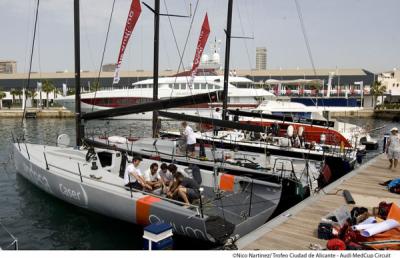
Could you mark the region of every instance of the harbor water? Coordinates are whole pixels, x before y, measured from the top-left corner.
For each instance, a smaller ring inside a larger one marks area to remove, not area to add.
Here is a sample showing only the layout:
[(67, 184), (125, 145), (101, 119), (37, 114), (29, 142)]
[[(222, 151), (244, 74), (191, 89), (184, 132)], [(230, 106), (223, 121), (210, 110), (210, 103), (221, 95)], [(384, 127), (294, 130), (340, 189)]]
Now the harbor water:
[[(71, 250), (75, 249), (84, 250), (133, 250), (142, 249), (143, 245), (142, 235), (143, 231), (141, 227), (93, 213), (66, 203), (51, 196), (40, 190), (22, 177), (17, 174), (11, 160), (11, 150), (12, 134), (17, 135), (24, 134), (28, 142), (55, 145), (58, 134), (67, 133), (74, 139), (75, 133), (75, 119), (35, 119), (24, 121), (9, 118), (0, 120), (0, 181), (0, 221), (19, 241), (19, 248), (26, 250), (52, 250), (56, 249), (63, 250)], [(135, 136), (139, 137), (150, 136), (151, 130), (151, 121), (132, 121), (122, 120), (104, 121), (91, 121), (86, 127), (90, 133), (114, 135)], [(397, 125), (391, 121), (368, 118), (344, 118), (340, 121), (350, 122), (373, 129), (386, 125), (384, 129), (373, 131), (371, 135), (381, 140), (384, 133), (388, 132), (390, 128)], [(213, 247), (208, 244), (197, 241), (190, 241), (182, 237), (174, 237), (174, 249), (208, 249)], [(380, 148), (367, 154), (366, 159), (370, 159), (382, 151), (382, 143), (380, 140)], [(170, 127), (178, 125), (163, 121), (163, 127)]]

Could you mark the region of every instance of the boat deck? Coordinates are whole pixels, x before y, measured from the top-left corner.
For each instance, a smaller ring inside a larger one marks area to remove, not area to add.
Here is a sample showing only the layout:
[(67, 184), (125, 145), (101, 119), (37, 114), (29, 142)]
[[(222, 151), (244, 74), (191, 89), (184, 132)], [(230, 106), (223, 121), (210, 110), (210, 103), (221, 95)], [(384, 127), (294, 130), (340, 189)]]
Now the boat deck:
[[(362, 206), (367, 208), (371, 211), (372, 207), (376, 207), (382, 201), (400, 203), (398, 195), (389, 192), (385, 186), (380, 185), (378, 183), (400, 177), (400, 166), (394, 171), (387, 168), (389, 163), (385, 155), (383, 154), (376, 157), (330, 185), (318, 194), (304, 201), (278, 216), (251, 233), (238, 240), (237, 245), (239, 249), (250, 250), (309, 250), (310, 244), (319, 244), (324, 248), (326, 245), (326, 240), (317, 238), (317, 228), (321, 218), (339, 208), (346, 204), (349, 211), (355, 206), (360, 207)], [(347, 205), (342, 193), (344, 189), (349, 190), (356, 204), (354, 205)]]

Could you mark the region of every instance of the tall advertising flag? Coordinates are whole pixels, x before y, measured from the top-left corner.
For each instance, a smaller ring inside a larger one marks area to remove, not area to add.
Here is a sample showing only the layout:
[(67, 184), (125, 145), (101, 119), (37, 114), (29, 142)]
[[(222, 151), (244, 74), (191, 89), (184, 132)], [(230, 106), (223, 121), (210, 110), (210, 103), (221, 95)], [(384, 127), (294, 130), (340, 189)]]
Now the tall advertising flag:
[(207, 13), (206, 13), (201, 30), (197, 45), (195, 57), (194, 58), (192, 67), (190, 73), (191, 76), (189, 84), (189, 88), (192, 88), (192, 86), (198, 67), (200, 63), (201, 57), (207, 41), (210, 31), (208, 17)]
[(118, 60), (116, 64), (115, 74), (114, 75), (113, 84), (117, 84), (118, 83), (120, 79), (119, 74), (119, 69), (122, 61), (123, 55), (131, 35), (133, 30), (140, 15), (141, 11), (140, 0), (132, 0), (126, 23), (119, 53)]

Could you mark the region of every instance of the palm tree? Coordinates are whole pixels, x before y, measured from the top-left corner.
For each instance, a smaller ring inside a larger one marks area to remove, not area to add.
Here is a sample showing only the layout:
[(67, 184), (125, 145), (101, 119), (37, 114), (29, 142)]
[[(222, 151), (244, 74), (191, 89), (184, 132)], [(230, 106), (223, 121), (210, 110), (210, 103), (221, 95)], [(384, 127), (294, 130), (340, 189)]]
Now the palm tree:
[(49, 93), (55, 90), (55, 87), (52, 81), (48, 80), (44, 80), (42, 83), (42, 91), (46, 93), (46, 106), (48, 110), (49, 106), (49, 99), (48, 97)]
[(6, 96), (6, 93), (2, 91), (0, 91), (0, 109), (2, 109), (3, 105), (3, 101), (2, 103), (3, 98), (7, 97)]
[(54, 99), (56, 99), (58, 95), (56, 94), (62, 94), (60, 89), (59, 89), (55, 87), (54, 90), (53, 95), (54, 93)]
[(75, 89), (73, 88), (67, 90), (67, 95), (74, 95), (75, 93)]
[(381, 82), (379, 81), (375, 81), (371, 87), (371, 89), (370, 91), (373, 96), (374, 103), (373, 104), (374, 108), (376, 105), (376, 104), (378, 96), (383, 96), (383, 95), (386, 91), (386, 86), (381, 84)]
[(91, 92), (98, 91), (100, 87), (100, 83), (98, 81), (94, 81), (94, 82), (90, 84), (89, 91)]
[(22, 97), (23, 93), (21, 89), (16, 89), (15, 91), (15, 95), (17, 95), (19, 100), (20, 105), (22, 102), (21, 95)]
[(19, 96), (22, 95), (22, 91), (21, 90), (13, 89), (12, 91), (11, 89), (10, 95), (11, 93), (13, 100), (12, 98), (12, 103), (16, 102), (15, 101), (15, 96)]

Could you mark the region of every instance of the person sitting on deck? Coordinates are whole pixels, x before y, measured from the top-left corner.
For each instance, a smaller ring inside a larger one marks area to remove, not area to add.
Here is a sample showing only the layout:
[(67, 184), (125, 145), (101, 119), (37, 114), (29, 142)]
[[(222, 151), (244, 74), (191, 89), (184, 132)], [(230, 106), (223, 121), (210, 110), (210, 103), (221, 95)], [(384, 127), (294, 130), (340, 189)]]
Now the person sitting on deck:
[(160, 166), (160, 170), (158, 172), (162, 186), (165, 189), (171, 185), (173, 181), (173, 176), (171, 172), (169, 171), (168, 170), (168, 166), (166, 163), (162, 163)]
[(125, 170), (124, 177), (124, 183), (126, 187), (128, 187), (140, 190), (146, 189), (148, 190), (152, 190), (152, 187), (147, 184), (146, 183), (142, 176), (142, 174), (139, 168), (138, 168), (140, 163), (142, 160), (141, 156), (136, 156), (132, 159), (132, 163), (127, 166)]
[(275, 137), (279, 136), (280, 128), (279, 124), (276, 122), (274, 122), (271, 127), (271, 134), (274, 138)]
[(186, 172), (182, 171), (178, 171), (178, 169), (176, 165), (174, 164), (170, 164), (169, 166), (168, 164), (168, 168), (167, 166), (169, 172), (172, 174), (172, 175), (174, 179), (177, 172), (178, 174), (178, 172), (185, 176), (186, 177), (188, 177), (188, 174)]
[(146, 183), (147, 184), (151, 186), (153, 190), (160, 188), (162, 184), (161, 181), (160, 176), (158, 172), (158, 165), (157, 163), (153, 163), (149, 166), (151, 167), (145, 171), (143, 176)]
[(174, 179), (175, 178), (174, 184), (171, 187), (167, 194), (168, 199), (169, 198), (178, 199), (182, 199), (185, 203), (185, 207), (188, 207), (192, 201), (200, 198), (200, 187), (198, 183), (193, 179), (186, 177), (184, 177), (180, 172), (176, 172)]

